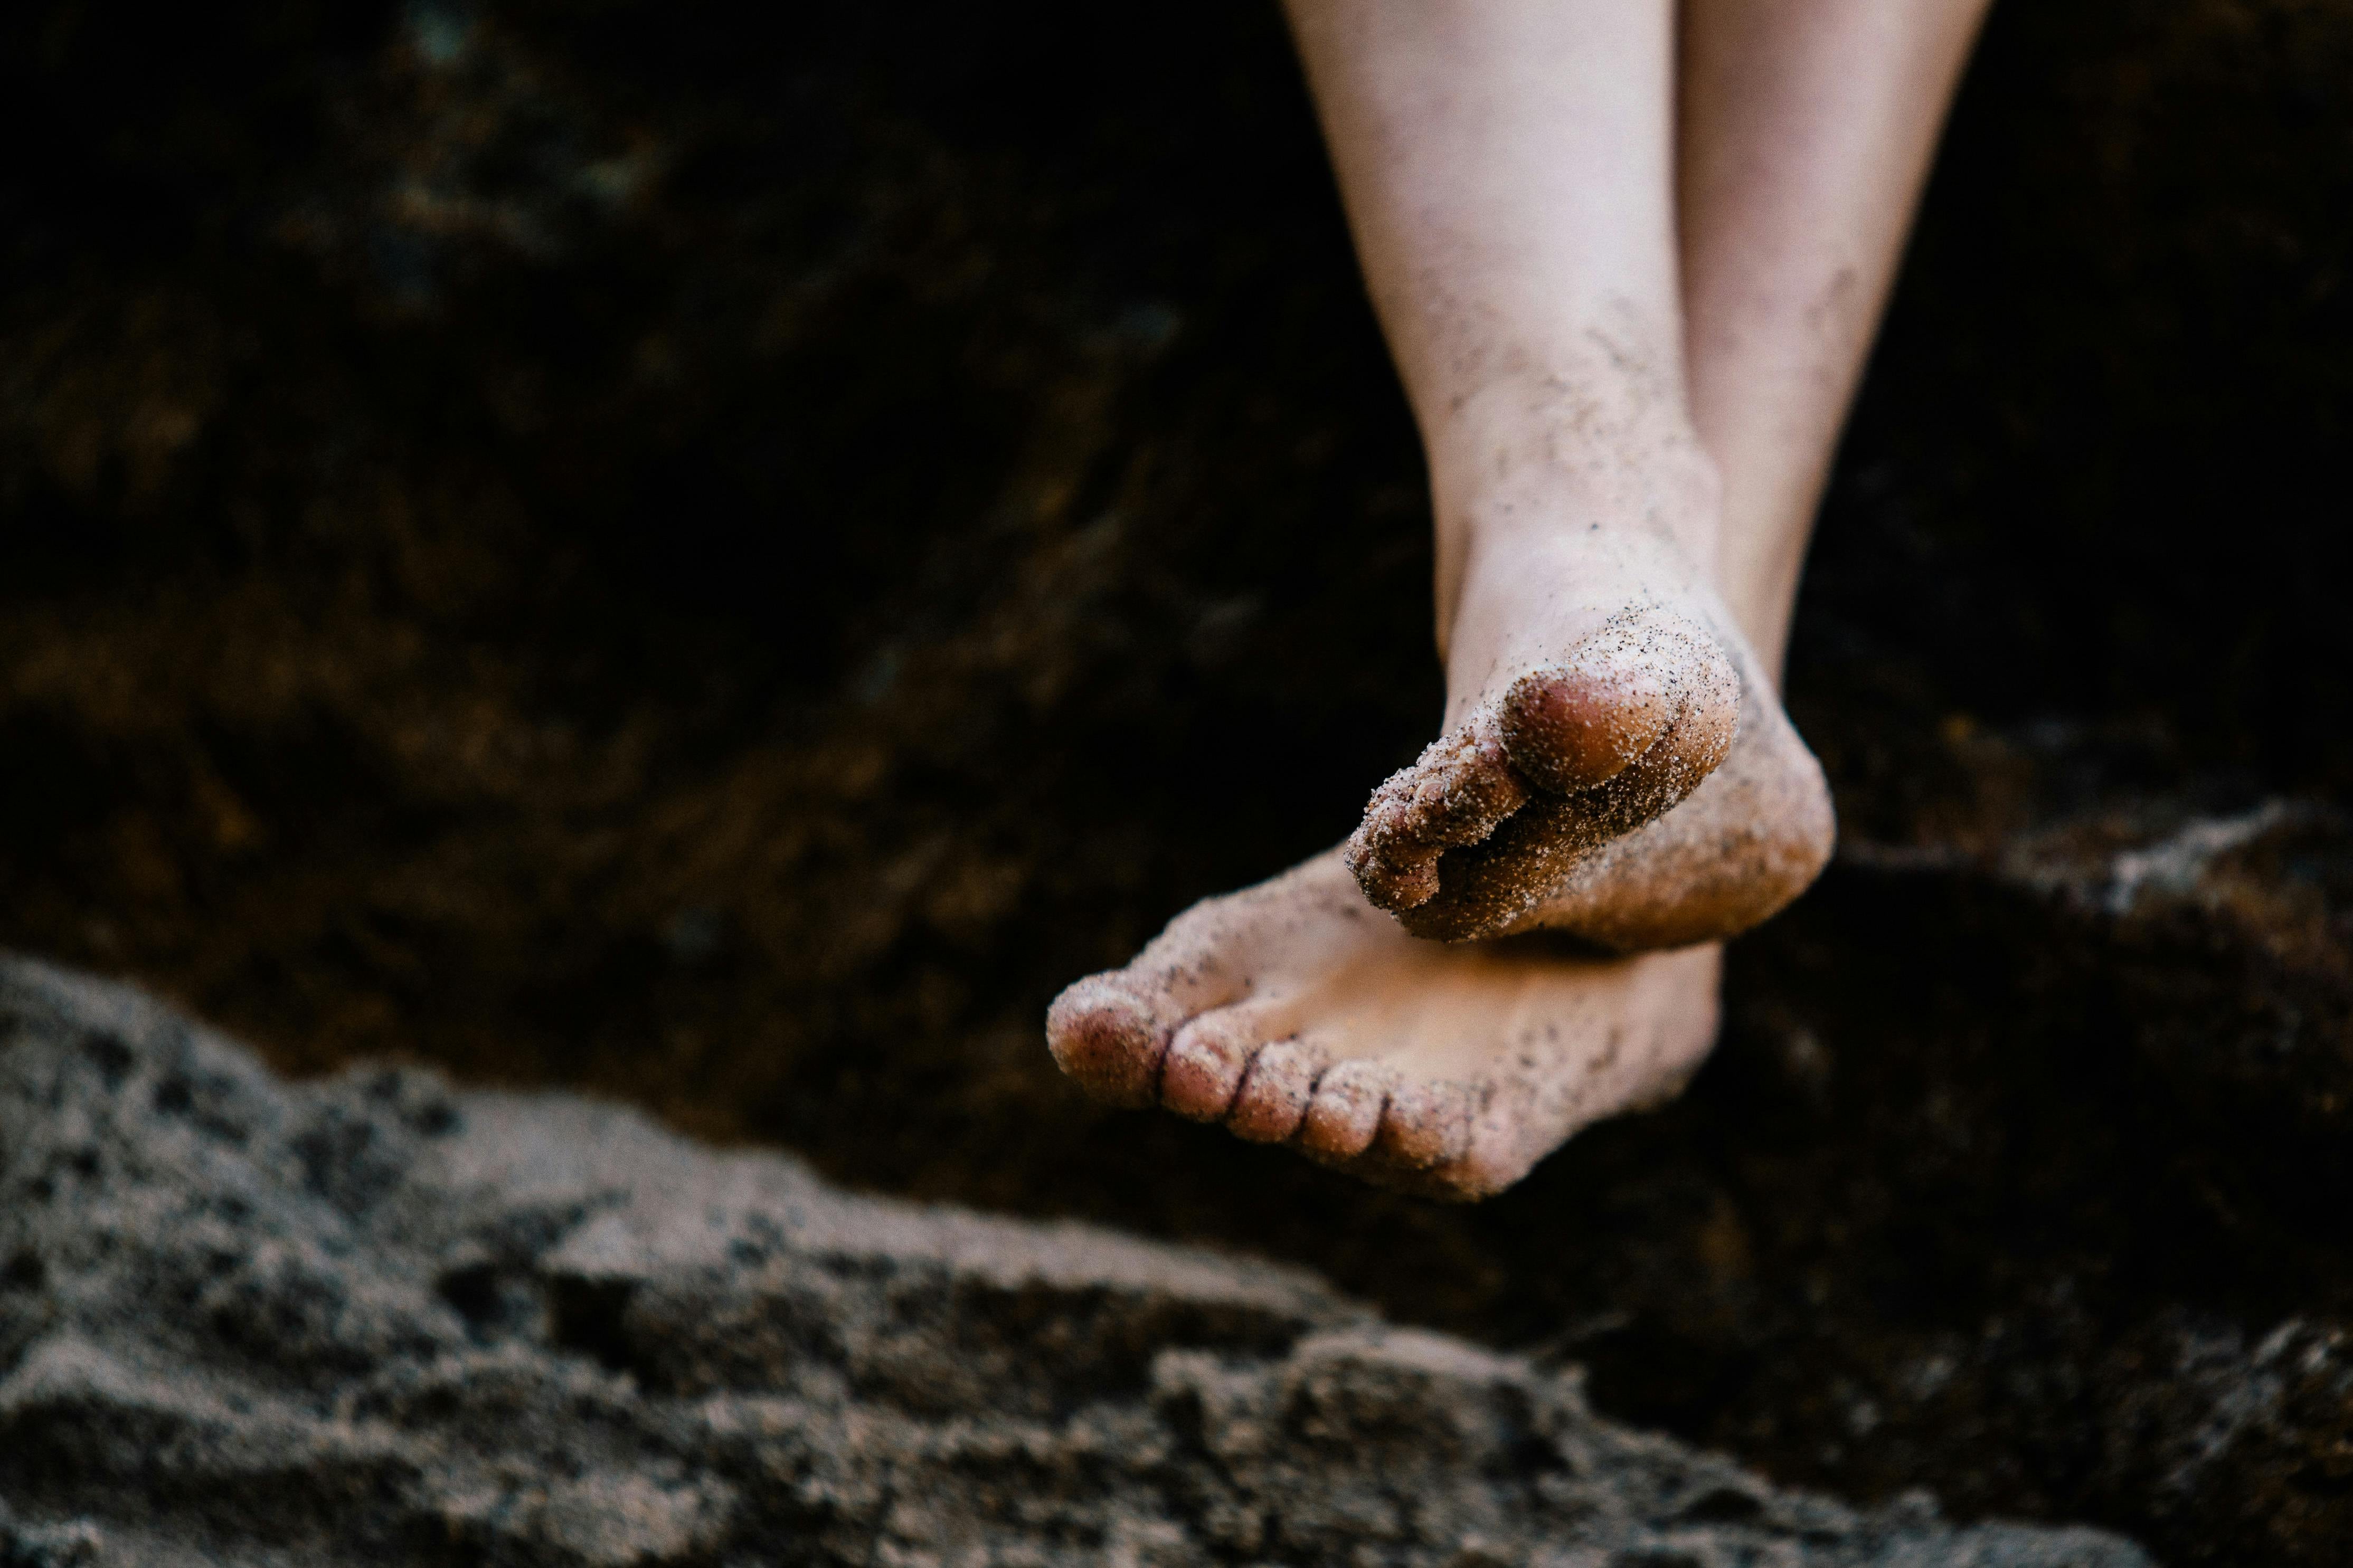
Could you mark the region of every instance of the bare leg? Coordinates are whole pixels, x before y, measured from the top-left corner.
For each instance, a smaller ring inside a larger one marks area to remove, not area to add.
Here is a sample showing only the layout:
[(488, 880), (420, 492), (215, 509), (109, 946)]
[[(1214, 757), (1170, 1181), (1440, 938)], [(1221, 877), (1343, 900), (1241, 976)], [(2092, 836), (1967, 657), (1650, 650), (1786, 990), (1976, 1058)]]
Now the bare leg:
[[(1696, 437), (1685, 385), (1674, 198), (1672, 0), (1492, 0), (1450, 5), (1298, 0), (1292, 11), (1373, 293), (1426, 443), (1438, 532), (1437, 624), (1450, 685), (1443, 738), (1377, 793), (1346, 857), (1366, 893), (1417, 934), (1454, 941), (1553, 926), (1617, 947), (1666, 946), (1729, 933), (1765, 917), (1802, 889), (1827, 854), (1830, 823), (1822, 784), (1714, 581), (1720, 525), (1716, 476)], [(1772, 787), (1727, 851), (1738, 862), (1703, 884), (1650, 875), (1606, 847), (1683, 802), (1728, 756), (1738, 731), (1742, 776)]]
[[(1649, 488), (1629, 473), (1581, 473), (1570, 447), (1612, 437), (1643, 445), (1593, 459), (1680, 461), (1689, 490), (1653, 519), (1688, 552), (1709, 559), (1715, 545), (1711, 485), (1684, 416), (1683, 348), (1673, 195), (1671, 0), (1467, 0), (1456, 5), (1393, 0), (1293, 0), (1290, 10), (1346, 201), (1362, 268), (1425, 439), (1438, 505), (1437, 634), (1441, 651), (1453, 642), (1473, 531), (1508, 508), (1492, 498), (1500, 464), (1529, 491), (1548, 484), (1586, 486), (1577, 498), (1598, 512), (1619, 497), (1606, 488), (1612, 479)], [(1531, 526), (1561, 525), (1548, 497), (1535, 498)]]
[[(1375, 290), (1430, 447), (1440, 527), (1440, 623), (1459, 722), (1530, 652), (1610, 618), (1612, 602), (1684, 618), (1698, 629), (1634, 646), (1651, 663), (1723, 656), (1738, 668), (1742, 737), (1678, 807), (1601, 847), (1549, 904), (1588, 934), (1656, 937), (1711, 901), (1752, 898), (1753, 868), (1820, 787), (1770, 694), (1810, 513), (1979, 0), (1920, 0), (1895, 25), (1862, 0), (1696, 0), (1683, 38), (1685, 171), (1670, 179), (1664, 3), (1464, 0), (1459, 5), (1296, 0), (1294, 10)], [(1158, 1104), (1382, 1181), (1465, 1197), (1499, 1190), (1584, 1124), (1673, 1093), (1713, 1043), (1718, 949), (1707, 944), (1621, 959), (1578, 957), (1543, 934), (1459, 946), (1417, 941), (1370, 903), (1330, 853), (1261, 887), (1196, 906), (1126, 968), (1079, 983), (1056, 1002), (1048, 1029), (1058, 1061), (1092, 1093), (1124, 1105)], [(1686, 381), (1670, 191), (1680, 185), (1692, 330)], [(1673, 696), (1668, 742), (1707, 693), (1687, 672)], [(1626, 678), (1586, 705), (1639, 708), (1640, 681)], [(1448, 783), (1475, 791), (1490, 759), (1470, 755)], [(1395, 157), (1406, 172), (1358, 194), (1367, 166)]]
[(1715, 582), (1763, 667), (1744, 695), (1743, 740), (1679, 807), (1581, 858), (1541, 906), (1541, 921), (1625, 948), (1704, 939), (1761, 920), (1814, 875), (1812, 825), (1828, 829), (1815, 780), (1797, 762), (1777, 703), (1758, 717), (1758, 691), (1778, 686), (1800, 565), (1829, 463), (1882, 311), (1941, 124), (1989, 0), (1683, 0), (1677, 180), (1691, 418), (1722, 480)]
[(1604, 846), (1672, 808), (1724, 761), (1744, 718), (1748, 745), (1820, 795), (1820, 777), (1777, 710), (1712, 579), (1719, 524), (1715, 472), (1697, 441), (1686, 398), (1674, 210), (1671, 0), (1488, 0), (1461, 5), (1299, 0), (1292, 12), (1357, 237), (1359, 255), (1429, 451), (1438, 535), (1437, 626), (1450, 685), (1444, 738), (1377, 793), (1347, 858), (1366, 894), (1419, 935), (1458, 940), (1554, 925), (1618, 946), (1670, 945), (1752, 924), (1805, 885), (1827, 845), (1826, 810), (1784, 825), (1801, 841), (1789, 855), (1757, 857), (1760, 897), (1704, 909), (1664, 931), (1633, 928), (1587, 900), (1560, 910), (1556, 898)]
[(1830, 461), (1882, 311), (1946, 110), (1989, 0), (1683, 0), (1678, 179), (1692, 409), (1700, 437), (1724, 479), (1721, 582), (1744, 628), (1778, 673), (1803, 554)]

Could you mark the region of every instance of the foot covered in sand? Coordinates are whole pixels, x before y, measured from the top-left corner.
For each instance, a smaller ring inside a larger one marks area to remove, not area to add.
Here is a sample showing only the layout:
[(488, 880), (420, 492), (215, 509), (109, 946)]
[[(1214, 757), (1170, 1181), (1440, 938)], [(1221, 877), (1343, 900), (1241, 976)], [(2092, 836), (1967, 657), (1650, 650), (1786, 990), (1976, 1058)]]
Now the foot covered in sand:
[(1820, 768), (1781, 710), (1763, 667), (1680, 542), (1711, 535), (1713, 483), (1704, 468), (1676, 458), (1689, 473), (1670, 486), (1570, 484), (1556, 493), (1472, 508), (1448, 639), (1449, 721), (1444, 736), (1377, 789), (1344, 856), (1366, 898), (1418, 937), (1462, 942), (1548, 927), (1623, 952), (1720, 939), (1761, 921), (1802, 891), (1828, 858), (1832, 822)]
[(1160, 1106), (1258, 1142), (1288, 1143), (1314, 1159), (1383, 1184), (1467, 1200), (1502, 1190), (1585, 1124), (1672, 1097), (1696, 1068), (1715, 1037), (1717, 950), (1709, 946), (1629, 958), (1599, 956), (1542, 933), (1465, 947), (1421, 942), (1368, 903), (1335, 851), (1261, 886), (1195, 905), (1124, 968), (1079, 981), (1050, 1009), (1048, 1034), (1058, 1064), (1093, 1097), (1124, 1106)]

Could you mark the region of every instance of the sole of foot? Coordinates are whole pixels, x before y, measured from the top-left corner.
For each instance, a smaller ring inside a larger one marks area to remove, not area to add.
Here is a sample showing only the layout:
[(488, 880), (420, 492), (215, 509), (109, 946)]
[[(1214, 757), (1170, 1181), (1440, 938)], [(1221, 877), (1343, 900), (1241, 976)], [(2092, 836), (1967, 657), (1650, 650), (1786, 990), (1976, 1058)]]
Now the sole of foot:
[[(1518, 570), (1491, 592), (1487, 619), (1509, 618), (1515, 647), (1477, 658), (1467, 714), (1415, 762), (1379, 786), (1343, 853), (1366, 897), (1415, 936), (1446, 942), (1484, 940), (1538, 929), (1562, 931), (1620, 952), (1725, 939), (1767, 919), (1803, 891), (1828, 861), (1835, 829), (1821, 769), (1783, 712), (1761, 665), (1712, 594), (1693, 586), (1694, 574), (1665, 546), (1606, 551), (1574, 535), (1507, 552)], [(1583, 552), (1600, 554), (1604, 569), (1586, 574), (1589, 593), (1633, 597), (1633, 606), (1607, 612), (1571, 590), (1547, 591), (1546, 581), (1577, 580)], [(1547, 631), (1564, 646), (1557, 657), (1536, 657)]]
[(1091, 1096), (1119, 1106), (1163, 1108), (1258, 1142), (1279, 1143), (1375, 1184), (1462, 1201), (1506, 1188), (1584, 1125), (1620, 1112), (1663, 1103), (1695, 1072), (1715, 1037), (1718, 950), (1712, 945), (1631, 957), (1605, 956), (1544, 932), (1468, 947), (1424, 942), (1371, 906), (1335, 850), (1261, 886), (1195, 905), (1124, 968), (1079, 981), (1052, 1004), (1047, 1031), (1057, 1063)]

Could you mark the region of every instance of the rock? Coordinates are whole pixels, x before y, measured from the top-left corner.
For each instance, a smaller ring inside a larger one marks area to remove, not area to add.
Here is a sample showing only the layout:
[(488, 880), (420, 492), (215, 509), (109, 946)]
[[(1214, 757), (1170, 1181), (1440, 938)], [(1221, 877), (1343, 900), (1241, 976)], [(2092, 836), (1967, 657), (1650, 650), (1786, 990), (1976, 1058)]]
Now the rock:
[[(2203, 1304), (2155, 1310), (2089, 1373), (2105, 1446), (2097, 1484), (2122, 1507), (2144, 1506), (2168, 1529), (2202, 1541), (2201, 1560), (2325, 1562), (2328, 1542), (2353, 1539), (2353, 1362), (2345, 1245), (2353, 1236), (2342, 1198), (2353, 1186), (2353, 824), (2327, 804), (2274, 799), (2232, 811), (2200, 813), (2147, 799), (2126, 801), (2013, 839), (1997, 854), (1952, 871), (1950, 887), (2026, 902), (2017, 923), (2042, 946), (2042, 980), (2088, 997), (2082, 1010), (2106, 1016), (2147, 1081), (2135, 1100), (2172, 1141), (2174, 1160), (2198, 1168), (2207, 1204), (2284, 1249), (2306, 1253), (2297, 1285), (2285, 1290), (2254, 1274), (2182, 1296)], [(2251, 1285), (2295, 1315), (2216, 1314), (2211, 1305)], [(1856, 861), (1889, 858), (1862, 848)]]
[(1987, 1568), (2141, 1568), (2148, 1559), (2123, 1540), (2087, 1530), (1947, 1524), (1924, 1493), (1870, 1512), (1767, 1485), (1727, 1460), (1598, 1419), (1572, 1374), (1385, 1321), (1300, 1270), (1134, 1240), (1082, 1226), (1022, 1223), (840, 1193), (789, 1158), (698, 1148), (629, 1111), (559, 1095), (463, 1094), (416, 1069), (358, 1069), (316, 1086), (286, 1086), (239, 1049), (129, 990), (8, 959), (0, 984), (0, 1563), (37, 1564), (267, 1560), (606, 1564), (712, 1563), (1545, 1564), (1556, 1568), (1771, 1563)]
[(2149, 819), (2149, 809), (2077, 822), (2015, 845), (1996, 875), (2060, 903), (2059, 921), (2097, 950), (2082, 956), (2110, 984), (2140, 1057), (2161, 1077), (2208, 1141), (2230, 1146), (2285, 1205), (2337, 1208), (2331, 1195), (2353, 1191), (2353, 826), (2326, 804), (2274, 799), (2234, 814)]
[(1841, 855), (1849, 879), (1883, 884), (1883, 896), (1916, 904), (1957, 925), (2014, 931), (2007, 974), (2076, 1013), (2093, 1012), (2127, 1041), (2132, 1057), (2157, 1078), (2172, 1110), (2189, 1121), (2196, 1144), (2222, 1152), (2275, 1203), (2312, 1215), (2352, 1240), (2328, 1194), (2353, 1189), (2353, 823), (2324, 802), (2269, 798), (2227, 810), (2200, 810), (2185, 796), (2128, 797), (2011, 830), (1961, 835), (1963, 841), (1901, 846), (1865, 841), (1845, 845)]
[(2323, 1561), (2324, 1543), (2353, 1540), (2353, 1508), (2346, 1501), (2353, 1481), (2353, 1332), (2345, 1325), (2287, 1320), (2255, 1342), (2229, 1322), (2173, 1314), (2119, 1348), (2103, 1368), (2100, 1382), (2109, 1407), (2103, 1479), (2115, 1493), (2141, 1500), (2147, 1515), (2170, 1532), (2215, 1543), (2200, 1556), (2216, 1562)]
[[(1565, 1156), (1573, 1181), (1653, 1220), (1641, 1246), (1605, 1239), (1585, 1258), (1618, 1312), (1614, 1335), (1579, 1347), (1606, 1404), (1739, 1449), (1781, 1475), (1873, 1493), (1934, 1468), (1954, 1503), (2071, 1510), (2136, 1530), (2169, 1562), (2331, 1565), (2352, 1536), (2353, 1390), (2344, 1347), (2353, 1328), (2353, 1221), (2342, 1205), (2353, 1164), (2353, 824), (2328, 805), (2190, 788), (2058, 800), (2065, 763), (2010, 747), (2031, 788), (1905, 843), (1856, 841), (1798, 916), (1737, 953), (1740, 1019), (1686, 1105)], [(1700, 1273), (1726, 1226), (1739, 1244), (1738, 1311), (1710, 1318), (1650, 1283)], [(1697, 1202), (1672, 1194), (1702, 1162), (1709, 1173)], [(1690, 1367), (1681, 1388), (1650, 1368)], [(2008, 771), (1980, 753), (1981, 783)]]

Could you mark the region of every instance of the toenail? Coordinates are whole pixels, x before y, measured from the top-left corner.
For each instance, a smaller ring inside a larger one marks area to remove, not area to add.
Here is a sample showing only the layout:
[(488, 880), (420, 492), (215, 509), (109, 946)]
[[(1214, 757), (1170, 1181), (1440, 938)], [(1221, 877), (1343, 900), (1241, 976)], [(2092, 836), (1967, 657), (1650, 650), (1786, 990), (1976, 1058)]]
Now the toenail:
[(1133, 1107), (1149, 1106), (1156, 1097), (1157, 1078), (1168, 1035), (1146, 1003), (1101, 976), (1091, 976), (1068, 988), (1050, 1007), (1047, 1028), (1050, 1050), (1061, 1069), (1092, 1097), (1115, 1104)]
[(1302, 1124), (1302, 1140), (1311, 1140), (1320, 1153), (1346, 1159), (1362, 1152), (1373, 1142), (1388, 1096), (1388, 1083), (1395, 1075), (1366, 1062), (1344, 1062), (1326, 1072), (1319, 1081)]
[(1276, 1042), (1261, 1050), (1246, 1069), (1228, 1117), (1228, 1127), (1238, 1136), (1255, 1142), (1279, 1142), (1288, 1140), (1298, 1129), (1311, 1100), (1315, 1065), (1302, 1049), (1290, 1042)]
[(1229, 1050), (1220, 1042), (1191, 1037), (1173, 1043), (1162, 1066), (1159, 1099), (1169, 1109), (1192, 1120), (1217, 1121), (1228, 1113), (1240, 1089), (1246, 1067), (1238, 1050)]
[(1383, 1152), (1405, 1164), (1418, 1168), (1433, 1167), (1461, 1157), (1470, 1146), (1471, 1108), (1469, 1092), (1459, 1083), (1404, 1080), (1391, 1092), (1374, 1141)]

